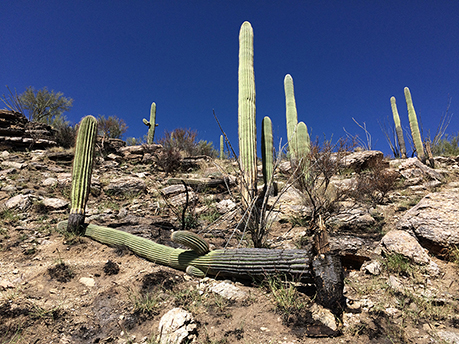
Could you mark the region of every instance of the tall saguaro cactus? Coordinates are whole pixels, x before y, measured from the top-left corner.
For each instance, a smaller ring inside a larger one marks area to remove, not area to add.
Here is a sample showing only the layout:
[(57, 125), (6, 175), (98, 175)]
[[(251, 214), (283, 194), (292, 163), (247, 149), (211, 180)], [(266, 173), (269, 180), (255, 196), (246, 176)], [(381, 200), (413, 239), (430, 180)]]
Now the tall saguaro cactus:
[(403, 134), (403, 130), (401, 126), (401, 123), (396, 104), (396, 98), (392, 96), (390, 99), (393, 116), (397, 138), (400, 150), (400, 154), (403, 159), (407, 158), (406, 152), (406, 148)]
[(262, 147), (262, 166), (264, 185), (265, 193), (268, 188), (272, 178), (274, 169), (273, 156), (274, 155), (273, 146), (272, 123), (269, 117), (265, 116), (262, 121), (262, 139), (261, 143)]
[(79, 127), (75, 150), (75, 154), (73, 164), (71, 197), (71, 207), (67, 230), (70, 232), (81, 235), (85, 234), (83, 226), (85, 218), (85, 207), (89, 195), (94, 154), (95, 145), (97, 134), (97, 120), (92, 116), (87, 116), (82, 119)]
[(253, 28), (249, 22), (245, 21), (240, 28), (239, 39), (239, 56), (238, 79), (238, 125), (240, 162), (242, 170), (241, 192), (244, 205), (250, 204), (255, 197), (257, 188), (256, 185), (257, 169), (256, 160), (256, 118), (255, 95), (255, 83), (253, 57), (254, 57), (253, 40)]
[(408, 87), (405, 87), (404, 90), (408, 113), (411, 132), (417, 155), (419, 159), (424, 163), (426, 160), (418, 123), (416, 113), (414, 108), (410, 91)]
[(156, 122), (156, 104), (154, 101), (151, 105), (150, 116), (150, 122), (145, 119), (143, 119), (143, 123), (148, 126), (149, 130), (148, 131), (147, 142), (148, 144), (152, 144), (154, 140), (155, 129), (158, 125)]
[(296, 153), (297, 155), (296, 139), (295, 141), (294, 136), (296, 129), (297, 123), (298, 123), (296, 103), (294, 93), (294, 89), (293, 80), (290, 74), (287, 74), (284, 79), (284, 86), (286, 106), (286, 112), (287, 134), (287, 138), (289, 145), (290, 156), (293, 160), (297, 159)]

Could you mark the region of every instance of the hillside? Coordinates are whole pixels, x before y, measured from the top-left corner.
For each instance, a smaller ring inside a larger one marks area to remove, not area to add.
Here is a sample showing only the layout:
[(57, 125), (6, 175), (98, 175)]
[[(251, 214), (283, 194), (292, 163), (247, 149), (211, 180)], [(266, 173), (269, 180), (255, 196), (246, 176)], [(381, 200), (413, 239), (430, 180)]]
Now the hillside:
[[(56, 225), (68, 218), (70, 193), (72, 152), (53, 149), (24, 152), (2, 151), (0, 157), (0, 343), (157, 343), (161, 318), (174, 308), (182, 308), (184, 341), (199, 343), (420, 343), (459, 343), (459, 249), (459, 221), (456, 215), (459, 198), (459, 166), (456, 158), (436, 158), (436, 168), (432, 169), (413, 159), (384, 161), (375, 174), (381, 176), (388, 171), (397, 178), (386, 195), (365, 194), (358, 177), (373, 170), (364, 164), (370, 156), (348, 165), (331, 179), (335, 191), (350, 185), (360, 191), (360, 196), (341, 198), (325, 223), (330, 237), (330, 248), (341, 256), (345, 277), (346, 306), (340, 319), (334, 320), (332, 313), (316, 305), (314, 286), (272, 278), (260, 282), (191, 277), (184, 272), (153, 263), (137, 256), (124, 247), (110, 247), (86, 237), (74, 237)], [(123, 148), (112, 154), (98, 154), (94, 168), (86, 222), (118, 229), (168, 246), (177, 247), (170, 239), (171, 233), (182, 228), (183, 203), (188, 198), (185, 221), (188, 229), (202, 236), (214, 248), (251, 247), (250, 237), (239, 223), (241, 217), (239, 192), (235, 182), (238, 170), (234, 161), (205, 158), (186, 159), (169, 175), (159, 169), (153, 157), (161, 150), (156, 147), (137, 146)], [(312, 234), (308, 224), (311, 208), (292, 185), (277, 198), (272, 196), (273, 221), (266, 244), (271, 249), (307, 249)], [(283, 163), (277, 172), (280, 188), (289, 184), (289, 168)], [(186, 195), (182, 180), (187, 180), (190, 186)]]

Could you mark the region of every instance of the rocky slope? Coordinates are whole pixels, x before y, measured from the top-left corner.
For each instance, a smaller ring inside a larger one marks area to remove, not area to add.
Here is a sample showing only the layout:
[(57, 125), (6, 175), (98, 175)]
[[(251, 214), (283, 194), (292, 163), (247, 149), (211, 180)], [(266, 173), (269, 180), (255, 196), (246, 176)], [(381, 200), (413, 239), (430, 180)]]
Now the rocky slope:
[[(339, 212), (332, 214), (325, 224), (330, 232), (330, 248), (340, 253), (345, 270), (346, 307), (339, 320), (314, 302), (315, 292), (313, 286), (273, 279), (258, 283), (193, 278), (182, 272), (141, 259), (122, 247), (109, 247), (84, 237), (72, 237), (57, 228), (57, 224), (68, 217), (72, 152), (35, 151), (19, 153), (3, 151), (0, 155), (0, 338), (2, 343), (143, 343), (170, 342), (227, 343), (459, 343), (459, 283), (458, 272), (459, 252), (453, 248), (459, 244), (459, 221), (457, 215), (459, 192), (458, 164), (454, 158), (436, 158), (436, 169), (428, 168), (414, 159), (388, 161), (385, 169), (397, 174), (397, 184), (379, 204), (365, 200), (346, 199), (340, 202)], [(250, 242), (238, 224), (240, 217), (238, 191), (235, 185), (237, 166), (229, 161), (215, 161), (203, 157), (182, 161), (182, 170), (172, 178), (157, 170), (152, 162), (159, 148), (155, 146), (122, 148), (96, 161), (87, 212), (87, 222), (115, 228), (176, 248), (169, 235), (182, 226), (182, 210), (188, 194), (186, 225), (207, 240), (213, 248), (249, 246)], [(307, 218), (309, 209), (298, 191), (292, 187), (273, 203), (273, 224), (267, 241), (271, 248), (298, 248), (308, 237)], [(381, 159), (381, 153), (364, 152), (348, 156), (348, 166), (332, 181), (336, 190), (355, 183), (357, 172), (372, 167), (371, 159)], [(288, 173), (288, 166), (283, 165), (279, 178)], [(187, 190), (182, 183), (183, 178), (189, 181)]]

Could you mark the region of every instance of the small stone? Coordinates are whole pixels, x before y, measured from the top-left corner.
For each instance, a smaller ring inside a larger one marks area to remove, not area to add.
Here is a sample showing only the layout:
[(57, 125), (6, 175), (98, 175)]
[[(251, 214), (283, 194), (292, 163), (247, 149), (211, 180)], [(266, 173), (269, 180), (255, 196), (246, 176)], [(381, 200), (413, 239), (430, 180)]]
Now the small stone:
[(58, 181), (56, 178), (53, 178), (49, 177), (42, 181), (42, 185), (46, 187), (49, 187), (57, 185)]
[(376, 275), (380, 275), (382, 270), (381, 264), (380, 262), (375, 260), (375, 261), (366, 262), (362, 265), (361, 270), (376, 276)]
[(233, 210), (236, 208), (236, 205), (232, 200), (228, 199), (227, 200), (223, 200), (216, 204), (216, 208), (217, 210), (220, 214), (224, 214)]
[(247, 294), (234, 285), (229, 281), (225, 281), (217, 283), (211, 285), (208, 290), (219, 295), (226, 299), (231, 300), (243, 300), (247, 298)]
[(41, 202), (47, 207), (55, 209), (59, 209), (67, 207), (69, 203), (68, 201), (57, 198), (46, 198)]
[(81, 277), (79, 280), (79, 282), (88, 287), (94, 287), (95, 285), (95, 280), (92, 278), (85, 277)]
[(24, 195), (20, 194), (13, 197), (6, 201), (5, 206), (8, 209), (19, 208), (20, 210), (24, 210), (30, 206), (31, 204), (30, 195)]

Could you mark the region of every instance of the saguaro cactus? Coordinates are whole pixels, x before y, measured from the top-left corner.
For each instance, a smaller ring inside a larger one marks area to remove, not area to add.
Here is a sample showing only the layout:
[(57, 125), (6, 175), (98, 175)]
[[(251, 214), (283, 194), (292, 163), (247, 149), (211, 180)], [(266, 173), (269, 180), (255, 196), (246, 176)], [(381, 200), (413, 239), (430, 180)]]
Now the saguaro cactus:
[(261, 143), (262, 149), (261, 147), (262, 155), (262, 166), (264, 185), (265, 193), (269, 185), (272, 181), (273, 169), (274, 169), (273, 160), (273, 142), (272, 127), (272, 123), (270, 118), (266, 116), (262, 121), (262, 139)]
[(297, 113), (296, 103), (294, 95), (294, 89), (293, 80), (290, 74), (287, 74), (284, 79), (284, 86), (286, 106), (286, 112), (287, 134), (287, 138), (289, 145), (289, 149), (290, 157), (293, 161), (297, 159), (296, 152), (297, 154), (296, 140), (294, 139), (294, 135), (296, 131), (296, 127), (298, 122)]
[(85, 207), (89, 195), (94, 152), (95, 144), (97, 133), (97, 120), (92, 116), (87, 116), (82, 119), (79, 127), (75, 150), (75, 154), (73, 164), (71, 197), (71, 207), (67, 229), (70, 232), (80, 235), (84, 234)]
[(411, 132), (413, 140), (415, 146), (418, 159), (425, 163), (426, 160), (418, 123), (416, 113), (414, 108), (410, 91), (408, 87), (405, 87), (404, 90), (408, 113)]
[(390, 99), (391, 103), (391, 107), (393, 115), (397, 137), (398, 142), (400, 150), (400, 154), (403, 159), (407, 158), (406, 153), (405, 140), (404, 142), (403, 130), (401, 126), (400, 118), (398, 112), (396, 104), (396, 98), (392, 96)]
[(297, 161), (302, 172), (304, 177), (305, 182), (308, 178), (309, 174), (309, 161), (308, 157), (310, 150), (310, 139), (307, 128), (306, 124), (303, 122), (299, 122), (296, 128), (296, 132), (294, 136), (295, 145), (296, 149)]
[(152, 144), (154, 140), (155, 129), (158, 125), (156, 122), (156, 104), (154, 101), (151, 105), (150, 116), (150, 122), (145, 119), (143, 119), (143, 123), (148, 126), (149, 130), (148, 131), (147, 142), (148, 144)]
[(239, 39), (239, 56), (238, 79), (238, 123), (239, 145), (239, 157), (242, 170), (241, 192), (244, 205), (250, 204), (255, 197), (256, 193), (256, 179), (257, 175), (256, 154), (256, 118), (255, 95), (255, 84), (253, 58), (254, 57), (253, 42), (253, 30), (251, 24), (246, 20), (240, 28)]

